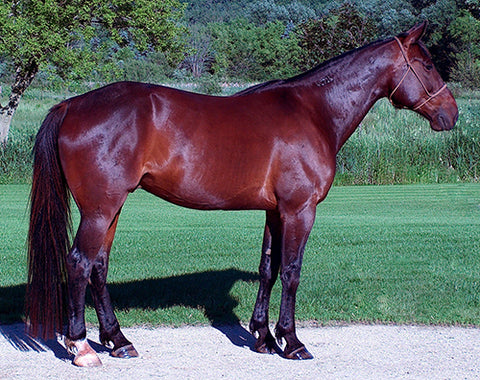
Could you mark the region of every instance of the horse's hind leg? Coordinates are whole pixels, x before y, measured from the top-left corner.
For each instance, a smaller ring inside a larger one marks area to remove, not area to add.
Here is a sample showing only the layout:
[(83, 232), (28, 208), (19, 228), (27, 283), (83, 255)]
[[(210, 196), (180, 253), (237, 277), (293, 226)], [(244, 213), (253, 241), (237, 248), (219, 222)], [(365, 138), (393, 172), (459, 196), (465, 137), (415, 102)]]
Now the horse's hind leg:
[(86, 340), (85, 313), (85, 299), (86, 287), (95, 271), (94, 279), (97, 282), (100, 263), (106, 261), (113, 237), (114, 227), (117, 215), (126, 197), (126, 192), (124, 197), (104, 199), (102, 201), (100, 195), (93, 206), (89, 207), (82, 206), (82, 202), (79, 203), (81, 218), (80, 224), (71, 250), (66, 259), (68, 278), (68, 322), (67, 335), (65, 340), (69, 351), (75, 353), (74, 364), (81, 366), (96, 366), (101, 365), (99, 358), (88, 344)]
[(257, 334), (257, 339), (254, 348), (257, 352), (266, 353), (272, 353), (280, 351), (268, 326), (269, 322), (268, 314), (270, 297), (272, 288), (278, 276), (281, 258), (281, 223), (277, 211), (271, 211), (267, 213), (262, 250), (261, 262), (259, 267), (260, 281), (257, 299), (249, 327), (252, 334)]
[(68, 278), (68, 326), (65, 341), (68, 351), (76, 356), (72, 362), (78, 366), (84, 367), (101, 366), (101, 361), (86, 340), (85, 313), (85, 294), (87, 286), (97, 254), (100, 250), (103, 242), (101, 221), (87, 216), (82, 215), (78, 231), (71, 250), (66, 259)]
[(103, 345), (108, 345), (111, 341), (113, 344), (113, 348), (111, 355), (116, 357), (125, 358), (137, 357), (139, 355), (129, 340), (127, 340), (121, 331), (120, 326), (114, 313), (109, 294), (106, 285), (109, 255), (117, 224), (119, 215), (118, 213), (108, 231), (103, 249), (99, 253), (93, 265), (92, 272), (90, 277), (91, 291), (100, 325), (100, 340)]

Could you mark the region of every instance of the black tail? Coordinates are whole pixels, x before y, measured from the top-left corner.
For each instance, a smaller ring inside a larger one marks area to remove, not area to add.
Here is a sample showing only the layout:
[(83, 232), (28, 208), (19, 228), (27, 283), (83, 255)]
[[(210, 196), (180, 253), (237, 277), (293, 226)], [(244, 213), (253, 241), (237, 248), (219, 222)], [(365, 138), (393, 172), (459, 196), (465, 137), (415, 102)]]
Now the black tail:
[(44, 338), (52, 338), (56, 332), (62, 332), (66, 294), (67, 278), (65, 258), (69, 248), (69, 238), (71, 230), (70, 205), (70, 194), (62, 170), (58, 150), (58, 134), (68, 109), (68, 103), (64, 102), (53, 107), (45, 119), (39, 130), (34, 147), (34, 155), (33, 176), (30, 203), (30, 223), (28, 237), (28, 276), (26, 296), (26, 319), (28, 332), (32, 335)]

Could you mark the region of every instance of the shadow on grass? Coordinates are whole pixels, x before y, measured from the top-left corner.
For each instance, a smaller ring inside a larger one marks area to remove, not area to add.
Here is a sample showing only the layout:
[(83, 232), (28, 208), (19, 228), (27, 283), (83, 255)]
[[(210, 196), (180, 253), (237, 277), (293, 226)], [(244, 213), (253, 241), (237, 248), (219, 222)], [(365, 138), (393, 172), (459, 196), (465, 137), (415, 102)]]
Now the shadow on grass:
[[(259, 278), (256, 274), (235, 269), (228, 269), (220, 271), (211, 271), (187, 274), (165, 278), (140, 280), (130, 282), (109, 284), (108, 287), (115, 310), (168, 308), (179, 305), (203, 310), (211, 325), (226, 335), (234, 345), (252, 348), (255, 340), (251, 334), (243, 328), (233, 310), (239, 302), (230, 295), (231, 289), (237, 281), (255, 281)], [(0, 333), (16, 348), (23, 351), (44, 351), (42, 344), (52, 350), (58, 358), (63, 359), (68, 357), (65, 351), (56, 340), (39, 343), (24, 333), (24, 329), (17, 326), (13, 328), (6, 325), (23, 323), (24, 307), (25, 285), (12, 286), (0, 288)], [(88, 305), (92, 306), (92, 302), (88, 301)]]

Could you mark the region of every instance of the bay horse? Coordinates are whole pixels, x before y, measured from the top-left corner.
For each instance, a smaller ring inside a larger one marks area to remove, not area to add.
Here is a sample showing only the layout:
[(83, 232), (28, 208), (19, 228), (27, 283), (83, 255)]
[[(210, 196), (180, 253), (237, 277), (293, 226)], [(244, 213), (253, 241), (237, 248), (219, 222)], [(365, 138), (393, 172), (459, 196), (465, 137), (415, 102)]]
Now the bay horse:
[[(138, 356), (137, 351), (121, 332), (106, 286), (109, 255), (121, 209), (129, 193), (141, 188), (177, 205), (204, 210), (236, 210), (259, 209), (267, 211), (259, 272), (260, 276), (259, 290), (249, 328), (256, 337), (255, 350), (267, 354), (278, 348), (275, 341), (284, 342), (283, 357), (290, 359), (309, 359), (313, 357), (295, 334), (295, 303), (304, 249), (315, 218), (316, 207), (326, 196), (333, 182), (336, 166), (336, 154), (377, 100), (386, 96), (395, 107), (413, 110), (427, 119), (433, 129), (439, 131), (452, 129), (458, 117), (457, 103), (433, 65), (430, 55), (420, 39), (426, 28), (425, 22), (395, 37), (375, 42), (332, 59), (296, 77), (264, 83), (228, 97), (207, 96), (155, 85), (129, 82), (117, 83), (65, 100), (52, 108), (40, 128), (35, 142), (30, 224), (28, 239), (28, 279), (26, 299), (26, 319), (28, 332), (34, 336), (49, 337), (62, 332), (66, 308), (67, 327), (65, 341), (68, 350), (75, 355), (73, 363), (79, 366), (101, 366), (101, 361), (87, 342), (84, 314), (86, 287), (89, 282), (100, 327), (101, 344), (113, 343), (112, 356), (123, 358)], [(270, 294), (279, 273), (282, 285), (280, 313), (274, 336), (270, 331), (268, 314)], [(81, 219), (73, 244), (69, 243), (70, 215), (70, 194), (78, 207)]]

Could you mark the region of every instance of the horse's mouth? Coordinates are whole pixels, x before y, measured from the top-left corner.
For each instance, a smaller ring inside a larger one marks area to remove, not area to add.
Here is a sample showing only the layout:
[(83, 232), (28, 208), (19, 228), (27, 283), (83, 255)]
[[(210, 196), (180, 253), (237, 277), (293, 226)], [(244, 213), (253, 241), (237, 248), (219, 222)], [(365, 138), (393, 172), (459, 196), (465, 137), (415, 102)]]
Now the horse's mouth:
[(453, 117), (449, 117), (444, 113), (442, 112), (437, 115), (437, 117), (430, 119), (430, 123), (433, 130), (438, 131), (444, 131), (451, 130), (455, 125), (458, 119), (458, 110), (455, 115)]

